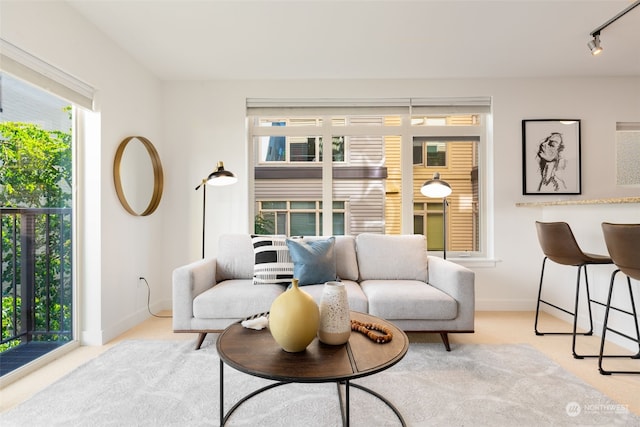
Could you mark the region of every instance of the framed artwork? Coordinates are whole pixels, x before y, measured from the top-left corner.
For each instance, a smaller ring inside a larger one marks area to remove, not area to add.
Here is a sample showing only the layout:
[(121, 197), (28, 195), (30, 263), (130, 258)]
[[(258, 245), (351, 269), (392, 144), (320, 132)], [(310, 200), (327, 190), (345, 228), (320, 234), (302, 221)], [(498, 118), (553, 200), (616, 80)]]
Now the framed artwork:
[(537, 120), (522, 120), (523, 190), (523, 195), (544, 195), (581, 194), (581, 155), (580, 146), (581, 142), (580, 125), (580, 120), (535, 119)]

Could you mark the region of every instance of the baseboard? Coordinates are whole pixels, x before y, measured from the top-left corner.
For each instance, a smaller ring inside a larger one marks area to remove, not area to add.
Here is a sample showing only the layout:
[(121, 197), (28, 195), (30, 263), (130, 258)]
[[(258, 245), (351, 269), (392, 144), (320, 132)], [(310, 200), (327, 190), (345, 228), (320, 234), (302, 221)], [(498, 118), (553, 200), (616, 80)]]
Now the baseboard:
[(149, 308), (145, 307), (141, 308), (134, 313), (126, 317), (115, 324), (103, 330), (102, 338), (102, 342), (98, 344), (86, 344), (89, 345), (102, 345), (116, 338), (124, 333), (128, 330), (136, 326), (151, 317), (151, 313), (155, 314), (168, 309), (165, 307), (171, 307), (170, 301), (159, 301), (150, 305)]

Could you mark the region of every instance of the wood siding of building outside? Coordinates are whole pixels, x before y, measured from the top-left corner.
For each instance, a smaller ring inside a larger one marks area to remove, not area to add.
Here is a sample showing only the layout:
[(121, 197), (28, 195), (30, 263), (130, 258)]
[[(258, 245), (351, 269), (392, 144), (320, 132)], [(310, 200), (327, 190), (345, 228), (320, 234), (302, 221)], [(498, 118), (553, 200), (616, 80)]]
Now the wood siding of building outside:
[(333, 200), (347, 200), (348, 211), (346, 221), (348, 221), (348, 234), (356, 235), (364, 232), (381, 234), (385, 232), (384, 227), (384, 207), (385, 193), (383, 180), (335, 180), (333, 188)]
[(288, 200), (301, 201), (311, 201), (322, 200), (322, 181), (315, 179), (280, 179), (276, 180), (255, 180), (255, 201), (284, 201)]
[(401, 158), (401, 136), (387, 136), (385, 139), (385, 165), (387, 169), (388, 176), (385, 184), (386, 188), (385, 209), (385, 234), (401, 234), (402, 201), (401, 192), (402, 179)]
[(350, 136), (348, 144), (349, 144), (348, 151), (349, 160), (348, 164), (353, 167), (362, 166), (384, 166), (384, 138), (381, 136)]

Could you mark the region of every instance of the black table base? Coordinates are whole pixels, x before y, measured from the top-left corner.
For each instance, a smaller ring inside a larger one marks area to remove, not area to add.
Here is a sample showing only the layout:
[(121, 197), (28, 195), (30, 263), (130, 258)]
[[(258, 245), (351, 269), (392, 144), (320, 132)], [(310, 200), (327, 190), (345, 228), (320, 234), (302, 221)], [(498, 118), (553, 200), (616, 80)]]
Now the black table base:
[[(351, 424), (349, 423), (350, 413), (350, 387), (354, 387), (363, 391), (377, 398), (390, 408), (395, 414), (403, 427), (407, 427), (404, 419), (398, 409), (382, 395), (364, 386), (346, 380), (336, 382), (340, 403), (340, 407), (343, 426), (347, 427)], [(224, 362), (220, 359), (220, 425), (224, 426), (232, 414), (245, 402), (257, 395), (263, 392), (282, 385), (290, 384), (293, 382), (278, 381), (263, 387), (252, 392), (242, 398), (231, 407), (225, 414), (224, 409)], [(341, 384), (344, 385), (344, 399), (342, 393)]]

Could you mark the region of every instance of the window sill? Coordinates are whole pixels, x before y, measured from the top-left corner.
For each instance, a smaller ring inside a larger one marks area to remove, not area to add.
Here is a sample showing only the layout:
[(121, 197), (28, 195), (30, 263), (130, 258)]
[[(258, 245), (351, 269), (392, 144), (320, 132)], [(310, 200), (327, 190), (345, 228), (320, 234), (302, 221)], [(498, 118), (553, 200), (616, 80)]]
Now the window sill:
[(460, 257), (455, 257), (449, 258), (448, 256), (447, 260), (451, 261), (458, 264), (468, 268), (492, 268), (496, 267), (497, 263), (502, 261), (498, 259), (488, 258), (482, 258)]

